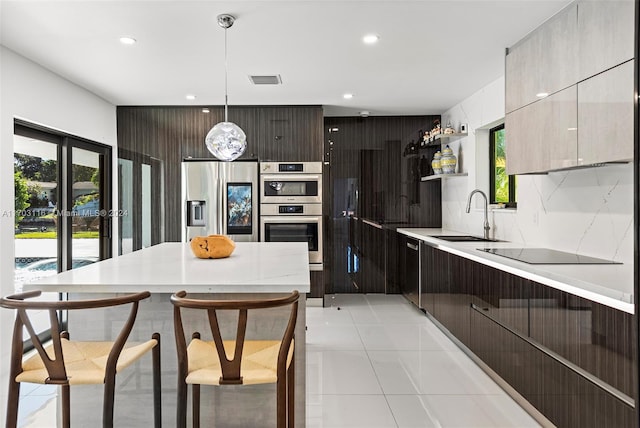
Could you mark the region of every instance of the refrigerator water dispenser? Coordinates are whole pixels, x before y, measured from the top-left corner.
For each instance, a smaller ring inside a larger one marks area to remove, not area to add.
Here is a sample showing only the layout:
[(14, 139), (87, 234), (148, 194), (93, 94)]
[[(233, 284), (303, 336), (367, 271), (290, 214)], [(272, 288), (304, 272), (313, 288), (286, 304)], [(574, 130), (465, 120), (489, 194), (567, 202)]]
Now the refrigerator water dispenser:
[(202, 227), (206, 226), (205, 213), (206, 205), (206, 201), (202, 200), (191, 200), (187, 202), (187, 226), (192, 227)]

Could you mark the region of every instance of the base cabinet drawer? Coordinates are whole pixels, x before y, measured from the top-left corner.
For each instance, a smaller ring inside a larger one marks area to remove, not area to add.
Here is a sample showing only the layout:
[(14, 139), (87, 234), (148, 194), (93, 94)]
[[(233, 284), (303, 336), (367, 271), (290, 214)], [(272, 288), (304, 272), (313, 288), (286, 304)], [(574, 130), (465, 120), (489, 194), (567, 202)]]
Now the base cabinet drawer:
[[(423, 250), (423, 284), (426, 288), (426, 310), (443, 326), (558, 427), (621, 427), (634, 426), (633, 383), (635, 376), (635, 347), (632, 315), (462, 257), (424, 245)], [(448, 274), (443, 274), (442, 267), (447, 267)]]
[(634, 396), (635, 362), (635, 352), (633, 327), (634, 319), (632, 315), (532, 281), (530, 287), (530, 338), (605, 382), (630, 397)]
[(630, 427), (635, 426), (635, 409), (602, 389), (554, 358), (550, 356), (532, 343), (499, 324), (483, 313), (481, 308), (472, 308), (470, 318), (472, 329), (469, 348), (490, 367), (551, 421), (556, 426), (573, 428)]
[(442, 296), (440, 304), (443, 308), (438, 319), (457, 339), (469, 347), (471, 322), (470, 321), (470, 304), (473, 298), (472, 293), (474, 278), (474, 268), (477, 264), (464, 258), (450, 254), (448, 262), (450, 275), (449, 282), (449, 291), (446, 295)]

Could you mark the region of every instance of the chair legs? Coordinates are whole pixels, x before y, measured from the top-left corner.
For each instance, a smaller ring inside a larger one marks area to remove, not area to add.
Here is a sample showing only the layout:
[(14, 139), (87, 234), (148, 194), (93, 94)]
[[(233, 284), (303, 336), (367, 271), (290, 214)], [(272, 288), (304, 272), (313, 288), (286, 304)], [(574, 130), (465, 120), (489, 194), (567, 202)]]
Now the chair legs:
[(62, 412), (62, 424), (64, 428), (70, 428), (70, 387), (67, 383), (66, 385), (61, 385)]
[(187, 385), (184, 380), (184, 378), (181, 379), (179, 374), (178, 377), (178, 401), (176, 404), (176, 428), (187, 428)]
[(287, 397), (288, 419), (288, 427), (294, 427), (295, 423), (295, 353), (293, 357), (287, 372)]
[[(161, 411), (161, 391), (160, 368), (160, 337), (159, 333), (153, 333), (152, 338), (156, 340), (157, 344), (152, 350), (153, 402), (154, 400), (154, 428), (160, 428), (162, 424)], [(116, 377), (116, 373), (107, 373), (105, 377), (103, 403), (103, 428), (112, 428), (114, 425), (114, 406)], [(69, 385), (62, 385), (63, 427), (69, 428), (70, 424), (70, 398)]]
[(8, 397), (7, 404), (6, 413), (7, 411), (6, 420), (6, 428), (16, 428), (17, 424), (17, 420), (19, 403), (20, 383), (15, 381), (11, 378), (9, 385)]
[(286, 428), (287, 424), (287, 401), (286, 392), (287, 388), (286, 381), (286, 376), (281, 377), (283, 378), (278, 378), (276, 385), (276, 398), (277, 420), (277, 428)]
[(156, 332), (151, 337), (157, 341), (157, 345), (152, 349), (153, 383), (154, 417), (154, 428), (162, 428), (162, 418), (161, 387), (161, 373), (160, 366), (161, 368), (160, 351), (160, 334)]
[(195, 428), (200, 428), (200, 385), (196, 384), (192, 384), (192, 427)]
[[(105, 376), (104, 390), (103, 405), (103, 428), (113, 428), (114, 410), (115, 380), (115, 372), (112, 376)], [(63, 392), (65, 388), (63, 385)], [(68, 389), (68, 385), (66, 388)]]

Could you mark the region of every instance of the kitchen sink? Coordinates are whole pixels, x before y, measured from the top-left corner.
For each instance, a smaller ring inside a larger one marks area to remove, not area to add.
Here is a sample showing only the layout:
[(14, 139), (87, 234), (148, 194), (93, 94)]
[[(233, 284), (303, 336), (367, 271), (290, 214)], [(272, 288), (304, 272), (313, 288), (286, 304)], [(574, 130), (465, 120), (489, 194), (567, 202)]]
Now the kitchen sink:
[(474, 236), (468, 235), (431, 235), (431, 237), (451, 242), (500, 242), (499, 240), (493, 239), (488, 239), (481, 237)]

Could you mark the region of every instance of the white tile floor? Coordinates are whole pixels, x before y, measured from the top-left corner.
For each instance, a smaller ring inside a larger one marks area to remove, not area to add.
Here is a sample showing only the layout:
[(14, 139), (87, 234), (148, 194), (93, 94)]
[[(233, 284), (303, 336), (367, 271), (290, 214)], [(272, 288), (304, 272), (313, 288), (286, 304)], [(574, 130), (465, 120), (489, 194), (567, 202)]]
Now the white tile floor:
[(539, 427), (537, 423), (520, 407), (424, 315), (400, 296), (382, 295), (336, 295), (330, 308), (307, 307), (307, 428), (370, 427)]
[[(537, 423), (441, 332), (429, 319), (400, 296), (370, 295), (336, 295), (330, 308), (307, 307), (307, 428), (372, 427), (455, 427), (463, 428), (486, 427), (539, 427)], [(46, 428), (55, 427), (56, 387), (23, 385), (22, 392), (19, 427)]]

